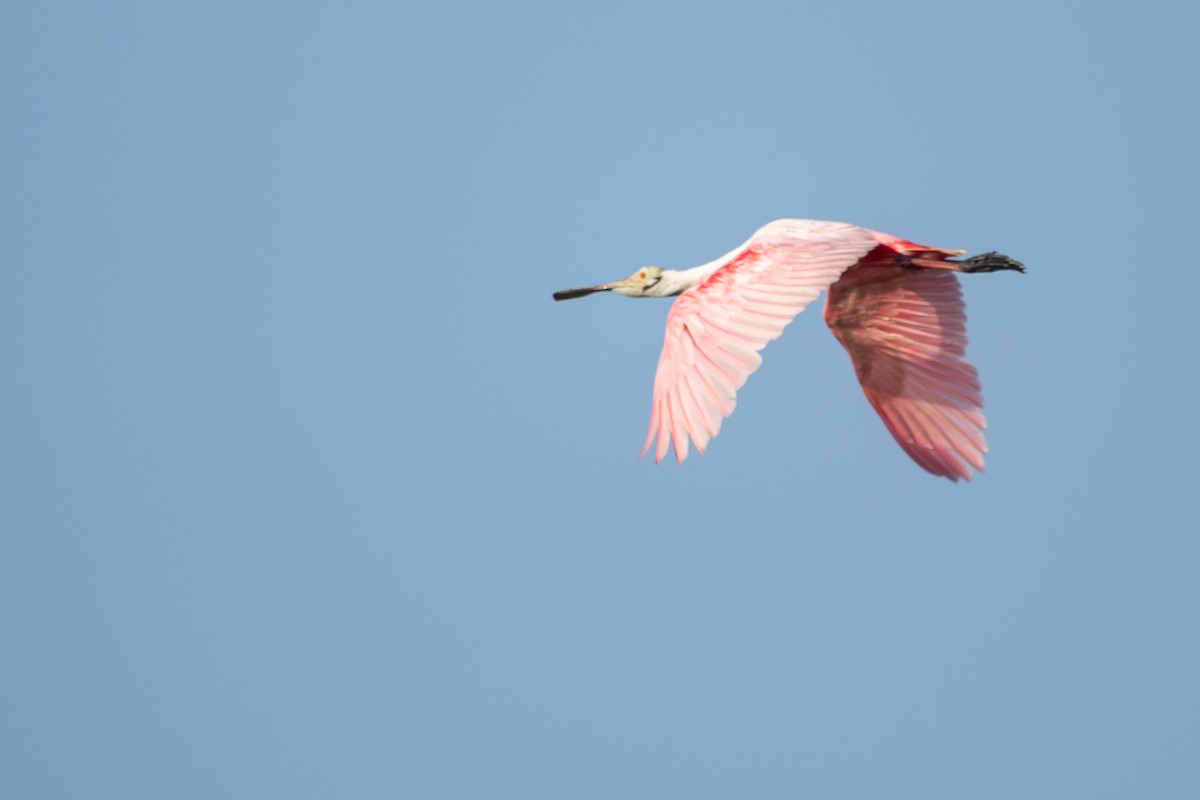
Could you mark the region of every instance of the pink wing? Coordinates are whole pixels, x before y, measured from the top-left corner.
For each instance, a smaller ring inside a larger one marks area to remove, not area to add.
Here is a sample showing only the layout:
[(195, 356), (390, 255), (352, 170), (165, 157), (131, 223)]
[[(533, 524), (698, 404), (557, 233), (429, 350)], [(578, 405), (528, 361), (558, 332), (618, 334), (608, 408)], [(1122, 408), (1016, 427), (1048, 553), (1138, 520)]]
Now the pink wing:
[(829, 288), (825, 314), (826, 322), (849, 353), (864, 393), (898, 443), (919, 466), (934, 474), (954, 480), (970, 480), (973, 468), (982, 472), (985, 452), (983, 402), (976, 371), (965, 359), (965, 309), (955, 273), (941, 269), (897, 268), (891, 265), (863, 265)]
[(879, 244), (873, 232), (844, 223), (782, 219), (763, 227), (701, 283), (683, 293), (671, 308), (667, 320), (664, 344), (656, 373), (649, 430), (641, 455), (646, 453), (657, 436), (656, 463), (665, 457), (671, 440), (679, 463), (687, 457), (689, 437), (701, 454), (736, 406), (736, 392), (761, 363), (758, 351), (775, 338), (822, 291)]

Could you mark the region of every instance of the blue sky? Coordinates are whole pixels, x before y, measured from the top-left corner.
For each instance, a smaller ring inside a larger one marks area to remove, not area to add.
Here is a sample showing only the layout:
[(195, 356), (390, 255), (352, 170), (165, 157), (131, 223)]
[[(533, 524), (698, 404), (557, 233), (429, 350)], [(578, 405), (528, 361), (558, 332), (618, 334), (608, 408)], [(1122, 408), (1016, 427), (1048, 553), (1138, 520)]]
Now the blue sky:
[[(426, 4), (138, 3), (10, 3), (0, 27), (0, 213), (0, 352), (6, 375), (0, 397), (1, 795), (15, 797), (576, 797), (1194, 797), (1200, 794), (1200, 547), (1197, 543), (1198, 270), (1192, 254), (1200, 196), (1194, 3)], [(981, 372), (990, 426), (988, 471), (967, 486), (930, 477), (907, 460), (862, 398), (845, 355), (812, 308), (772, 345), (707, 456), (678, 465), (638, 459), (668, 302), (603, 296), (556, 305), (551, 291), (623, 277), (642, 264), (687, 268), (726, 252), (771, 218), (841, 219), (936, 246), (1008, 252), (1030, 273), (965, 276), (972, 360)]]

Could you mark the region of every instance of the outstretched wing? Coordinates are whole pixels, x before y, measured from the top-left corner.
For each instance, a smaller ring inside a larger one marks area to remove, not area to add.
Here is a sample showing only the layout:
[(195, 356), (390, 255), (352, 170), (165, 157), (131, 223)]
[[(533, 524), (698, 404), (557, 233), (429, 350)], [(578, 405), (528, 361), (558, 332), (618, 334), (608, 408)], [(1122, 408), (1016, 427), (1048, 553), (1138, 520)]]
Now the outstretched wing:
[(932, 473), (955, 481), (971, 479), (972, 469), (982, 471), (986, 449), (982, 395), (976, 371), (965, 359), (966, 334), (964, 304), (956, 275), (949, 270), (867, 265), (860, 267), (830, 288), (824, 317), (837, 338), (848, 351), (864, 393), (898, 443), (919, 466)]
[(665, 339), (656, 374), (649, 429), (641, 454), (646, 454), (656, 437), (655, 461), (662, 461), (672, 440), (678, 462), (687, 458), (689, 438), (701, 454), (736, 405), (736, 392), (762, 362), (758, 352), (781, 332), (808, 304), (879, 243), (871, 231), (843, 223), (801, 220), (780, 220), (763, 227), (740, 248), (730, 253), (707, 279), (683, 293), (673, 305), (667, 318)]

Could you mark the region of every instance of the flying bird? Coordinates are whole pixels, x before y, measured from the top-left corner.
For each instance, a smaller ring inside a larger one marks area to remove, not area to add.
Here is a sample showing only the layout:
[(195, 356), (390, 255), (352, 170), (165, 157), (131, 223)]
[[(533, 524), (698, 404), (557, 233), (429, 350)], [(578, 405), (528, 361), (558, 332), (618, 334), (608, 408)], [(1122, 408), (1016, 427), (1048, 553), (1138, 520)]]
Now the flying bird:
[(958, 260), (966, 251), (930, 247), (846, 223), (782, 218), (761, 228), (742, 245), (713, 261), (684, 271), (647, 266), (616, 282), (554, 293), (555, 301), (610, 291), (629, 297), (678, 297), (670, 309), (654, 384), (649, 430), (640, 455), (645, 455), (655, 442), (655, 462), (662, 462), (672, 442), (680, 464), (688, 455), (690, 441), (701, 455), (736, 405), (736, 392), (761, 363), (760, 350), (826, 289), (825, 321), (848, 353), (865, 396), (902, 449), (925, 471), (953, 480), (968, 480), (985, 465), (983, 400), (976, 370), (965, 360), (965, 310), (956, 272), (1025, 271), (1022, 263), (994, 252)]

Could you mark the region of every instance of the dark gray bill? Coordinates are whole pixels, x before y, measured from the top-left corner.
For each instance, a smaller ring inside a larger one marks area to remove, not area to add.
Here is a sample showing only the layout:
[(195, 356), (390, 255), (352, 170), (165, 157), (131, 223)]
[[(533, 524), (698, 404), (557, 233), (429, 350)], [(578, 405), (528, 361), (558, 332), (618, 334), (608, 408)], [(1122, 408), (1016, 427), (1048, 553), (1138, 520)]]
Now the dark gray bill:
[(560, 291), (553, 294), (554, 300), (558, 301), (572, 299), (585, 296), (597, 292), (606, 291), (610, 291), (612, 287), (602, 286), (595, 286), (593, 287), (583, 288)]

